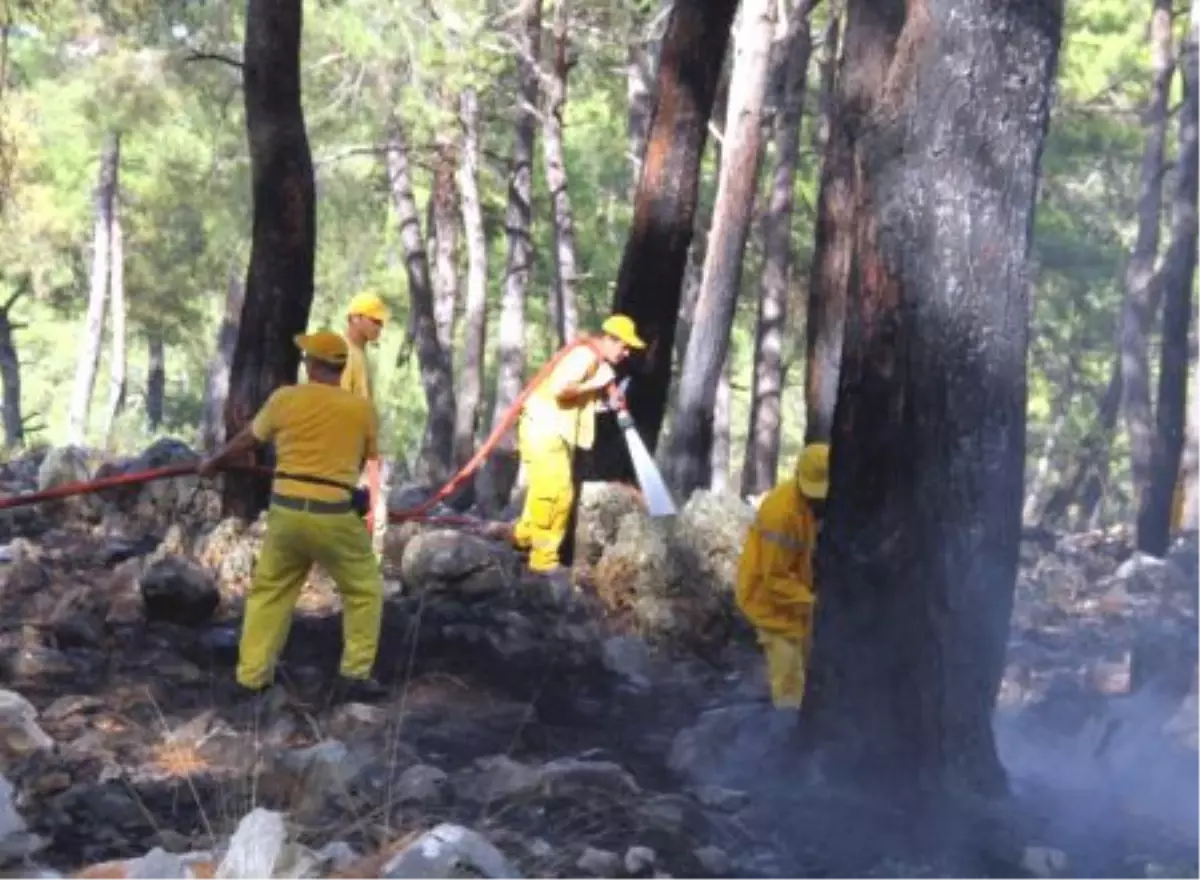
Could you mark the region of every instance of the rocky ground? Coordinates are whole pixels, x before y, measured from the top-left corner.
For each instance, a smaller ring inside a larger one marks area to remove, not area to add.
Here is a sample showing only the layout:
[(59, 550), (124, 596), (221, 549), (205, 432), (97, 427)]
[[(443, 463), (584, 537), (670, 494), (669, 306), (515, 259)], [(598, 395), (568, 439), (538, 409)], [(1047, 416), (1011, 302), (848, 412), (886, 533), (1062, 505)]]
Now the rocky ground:
[[(1194, 876), (1197, 869), (1196, 551), (1194, 537), (1165, 562), (1134, 556), (1122, 534), (1027, 535), (996, 736), (1017, 796), (995, 845), (951, 864), (930, 864), (905, 851), (906, 833), (868, 847), (856, 829), (823, 827), (824, 802), (787, 768), (789, 724), (769, 710), (752, 636), (734, 613), (729, 586), (752, 508), (737, 499), (700, 493), (672, 520), (646, 520), (629, 492), (589, 484), (580, 509), (576, 591), (528, 578), (506, 548), (474, 535), (409, 525), (390, 529), (381, 548), (388, 593), (379, 675), (394, 691), (384, 706), (330, 705), (325, 692), (341, 650), (336, 590), (317, 572), (305, 591), (281, 670), (282, 687), (259, 726), (250, 730), (230, 708), (240, 606), (263, 526), (219, 520), (216, 493), (194, 480), (179, 480), (11, 512), (0, 524), (0, 869), (12, 876), (634, 876), (923, 875), (961, 871), (1002, 876)], [(103, 463), (78, 450), (50, 450), (0, 468), (0, 496), (92, 475), (190, 460), (187, 447), (164, 440), (131, 462)]]

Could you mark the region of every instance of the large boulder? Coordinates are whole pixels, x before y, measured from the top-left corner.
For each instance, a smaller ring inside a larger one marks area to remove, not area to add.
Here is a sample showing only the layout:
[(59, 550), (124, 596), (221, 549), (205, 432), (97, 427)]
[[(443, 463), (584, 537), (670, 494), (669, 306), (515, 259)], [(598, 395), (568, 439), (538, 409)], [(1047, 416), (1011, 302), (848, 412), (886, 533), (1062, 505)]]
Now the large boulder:
[[(75, 446), (50, 448), (38, 467), (36, 489), (40, 492), (72, 483), (85, 482), (92, 478), (94, 461), (86, 449)], [(95, 520), (100, 517), (104, 504), (94, 495), (78, 495), (42, 505), (42, 511), (53, 519)]]
[(407, 541), (402, 554), (400, 572), (402, 581), (411, 590), (447, 590), (463, 596), (478, 596), (496, 593), (517, 582), (516, 556), (496, 543), (468, 533), (446, 529), (419, 532)]

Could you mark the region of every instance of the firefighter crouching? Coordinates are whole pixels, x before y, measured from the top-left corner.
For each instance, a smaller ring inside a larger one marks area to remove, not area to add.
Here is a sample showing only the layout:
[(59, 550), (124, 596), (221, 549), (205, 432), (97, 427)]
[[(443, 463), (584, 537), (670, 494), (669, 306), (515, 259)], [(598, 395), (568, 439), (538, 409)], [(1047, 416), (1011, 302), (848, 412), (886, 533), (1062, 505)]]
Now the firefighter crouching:
[(756, 630), (764, 651), (773, 705), (780, 709), (799, 707), (803, 697), (809, 656), (811, 652), (813, 615), (816, 598), (813, 576), (813, 557), (828, 489), (829, 444), (817, 443), (806, 446), (799, 457), (794, 476), (771, 490), (762, 501), (741, 554), (735, 594), (739, 607)]
[(387, 691), (370, 677), (378, 649), (383, 600), (383, 582), (368, 534), (350, 500), (363, 462), (378, 459), (376, 416), (370, 401), (339, 386), (347, 358), (347, 343), (338, 333), (321, 332), (294, 337), (303, 354), (309, 383), (279, 388), (271, 395), (251, 423), (199, 467), (202, 476), (212, 476), (223, 462), (244, 456), (260, 443), (275, 442), (276, 466), (265, 538), (246, 600), (236, 677), (247, 695), (261, 693), (272, 685), (275, 665), (287, 638), (294, 607), (313, 563), (321, 565), (335, 581), (342, 596), (344, 642), (337, 698), (365, 702), (386, 697)]
[(566, 353), (525, 403), (518, 425), (518, 450), (527, 475), (527, 491), (523, 510), (512, 531), (512, 542), (520, 549), (529, 551), (529, 568), (534, 572), (549, 573), (559, 571), (559, 547), (566, 533), (574, 497), (572, 458), (575, 449), (591, 449), (594, 440), (597, 405), (606, 394), (614, 394), (615, 368), (632, 351), (646, 347), (631, 318), (616, 313), (603, 322), (600, 335)]

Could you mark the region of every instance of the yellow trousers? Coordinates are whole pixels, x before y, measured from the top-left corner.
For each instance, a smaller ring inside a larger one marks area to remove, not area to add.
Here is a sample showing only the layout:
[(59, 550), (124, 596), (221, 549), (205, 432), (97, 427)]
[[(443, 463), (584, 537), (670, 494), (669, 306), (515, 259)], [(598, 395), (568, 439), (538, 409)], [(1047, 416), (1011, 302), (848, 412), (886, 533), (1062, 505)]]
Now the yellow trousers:
[(295, 606), (313, 563), (321, 565), (337, 584), (342, 597), (344, 645), (340, 671), (344, 677), (362, 679), (370, 676), (377, 653), (383, 605), (383, 585), (380, 570), (362, 520), (355, 513), (321, 514), (272, 506), (268, 513), (266, 536), (246, 600), (236, 680), (245, 687), (258, 688), (271, 683), (276, 661), (285, 644)]
[(801, 707), (806, 680), (806, 669), (811, 648), (811, 631), (798, 635), (785, 635), (758, 630), (758, 639), (764, 651), (768, 677), (773, 705), (779, 709), (793, 709)]
[(529, 566), (532, 571), (551, 571), (559, 565), (559, 548), (567, 531), (574, 494), (572, 475), (572, 447), (557, 434), (528, 429), (524, 422), (520, 425), (518, 442), (520, 457), (527, 474), (527, 491), (523, 509), (513, 531), (513, 540), (517, 547), (530, 550)]

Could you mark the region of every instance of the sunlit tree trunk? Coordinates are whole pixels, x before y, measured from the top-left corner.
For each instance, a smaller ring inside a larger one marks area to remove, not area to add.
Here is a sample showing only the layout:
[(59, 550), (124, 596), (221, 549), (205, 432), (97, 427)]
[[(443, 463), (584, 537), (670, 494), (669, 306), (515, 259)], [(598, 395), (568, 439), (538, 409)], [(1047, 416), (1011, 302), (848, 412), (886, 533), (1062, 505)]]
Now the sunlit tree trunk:
[[(214, 450), (226, 440), (223, 414), (228, 400), (232, 362), (238, 334), (238, 329), (245, 298), (245, 280), (235, 271), (231, 271), (227, 283), (223, 311), (216, 339), (216, 344), (206, 372), (201, 432), (201, 446), (207, 450)], [(161, 341), (156, 342), (157, 337), (153, 334), (150, 339), (151, 352), (162, 350)], [(152, 431), (159, 424), (151, 418)]]
[[(225, 415), (227, 437), (243, 428), (277, 387), (296, 382), (300, 355), (293, 338), (306, 329), (313, 292), (315, 237), (315, 190), (313, 168), (301, 99), (300, 51), (303, 17), (301, 0), (248, 0), (243, 53), (244, 100), (253, 186), (253, 230), (245, 295), (232, 362), (230, 386)], [(253, 520), (268, 502), (269, 479), (241, 477), (225, 480), (223, 504), (226, 514)]]
[(760, 283), (749, 419), (741, 488), (744, 496), (765, 493), (774, 484), (779, 458), (784, 370), (784, 335), (792, 265), (791, 228), (802, 119), (811, 51), (810, 16), (813, 0), (797, 0), (789, 11), (786, 34), (779, 49), (783, 71), (783, 93), (774, 124), (775, 163), (770, 180), (768, 203), (762, 217), (764, 264)]
[(386, 155), (387, 176), (403, 248), (417, 358), (427, 407), (427, 424), (420, 455), (419, 476), (440, 486), (452, 472), (455, 411), (453, 380), (449, 352), (441, 346), (425, 241), (413, 192), (405, 134), (398, 119), (393, 119), (389, 127)]
[(89, 412), (100, 361), (111, 269), (113, 219), (119, 186), (120, 136), (112, 131), (106, 137), (100, 157), (99, 179), (95, 195), (92, 265), (88, 304), (83, 330), (77, 342), (78, 358), (68, 417), (68, 443), (81, 444), (86, 436)]
[(455, 462), (459, 467), (472, 457), (479, 424), (485, 360), (487, 317), (487, 247), (478, 179), (480, 155), (478, 97), (473, 89), (466, 89), (460, 97), (460, 121), (462, 128), (462, 142), (457, 177), (467, 258), (467, 280), (464, 313), (464, 332), (456, 393)]
[(544, 115), (543, 134), (546, 179), (550, 193), (554, 223), (554, 274), (551, 294), (554, 307), (551, 311), (556, 319), (554, 328), (560, 345), (575, 336), (577, 327), (576, 300), (576, 281), (578, 274), (573, 214), (568, 188), (563, 141), (563, 117), (566, 109), (567, 81), (570, 66), (568, 29), (569, 21), (569, 0), (556, 0), (553, 28), (554, 44), (554, 61), (546, 86), (546, 107)]
[(1172, 225), (1170, 242), (1159, 274), (1153, 283), (1161, 285), (1163, 303), (1161, 355), (1149, 484), (1140, 499), (1137, 523), (1137, 545), (1144, 552), (1162, 556), (1169, 546), (1171, 509), (1183, 451), (1187, 417), (1189, 350), (1189, 331), (1192, 317), (1198, 241), (1197, 204), (1198, 195), (1197, 166), (1200, 161), (1197, 146), (1197, 44), (1194, 30), (1181, 48), (1180, 67), (1183, 83), (1183, 103), (1179, 113), (1179, 147), (1171, 209)]
[(111, 444), (116, 421), (125, 404), (127, 389), (127, 309), (124, 276), (124, 264), (123, 233), (118, 205), (114, 205), (110, 241), (110, 259), (111, 341), (109, 371), (109, 398), (104, 430), (106, 445)]
[[(525, 306), (533, 257), (532, 241), (532, 166), (538, 122), (537, 115), (539, 87), (537, 70), (540, 48), (541, 0), (527, 0), (520, 24), (518, 66), (520, 89), (511, 162), (506, 217), (508, 247), (498, 332), (496, 386), (491, 424), (495, 427), (501, 423), (522, 390), (525, 364)], [(495, 510), (507, 503), (518, 472), (515, 431), (508, 431), (495, 450), (478, 481), (480, 500), (485, 510)]]
[(456, 259), (457, 236), (459, 221), (455, 182), (456, 162), (454, 144), (441, 139), (437, 146), (432, 190), (430, 195), (428, 217), (429, 253), (432, 264), (431, 280), (433, 291), (434, 313), (438, 342), (448, 360), (452, 361), (458, 293), (458, 281)]
[(712, 415), (719, 378), (727, 354), (757, 185), (762, 136), (762, 115), (770, 69), (771, 47), (775, 29), (777, 0), (745, 0), (730, 87), (729, 109), (722, 146), (721, 172), (706, 251), (704, 272), (684, 361), (666, 460), (668, 480), (683, 498), (711, 482)]
[(149, 429), (153, 432), (160, 428), (164, 419), (166, 376), (164, 339), (159, 328), (151, 328), (147, 339), (148, 351), (147, 384), (147, 419)]
[(1154, 443), (1153, 410), (1150, 388), (1149, 339), (1159, 300), (1155, 290), (1155, 266), (1158, 254), (1163, 198), (1163, 174), (1170, 88), (1175, 66), (1172, 43), (1172, 9), (1170, 0), (1155, 0), (1150, 23), (1152, 77), (1149, 102), (1144, 117), (1145, 142), (1140, 173), (1136, 238), (1125, 273), (1125, 296), (1120, 335), (1122, 386), (1122, 407), (1129, 436), (1134, 490), (1140, 507), (1150, 485)]

